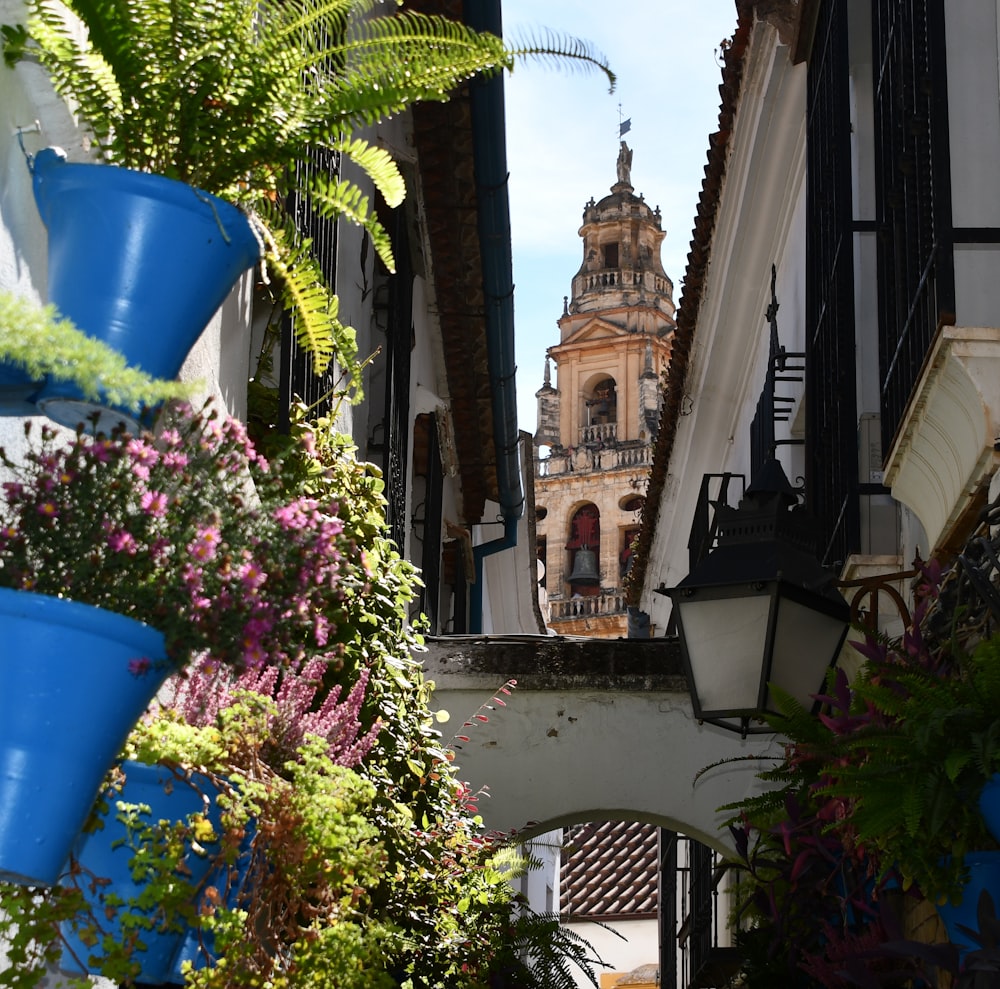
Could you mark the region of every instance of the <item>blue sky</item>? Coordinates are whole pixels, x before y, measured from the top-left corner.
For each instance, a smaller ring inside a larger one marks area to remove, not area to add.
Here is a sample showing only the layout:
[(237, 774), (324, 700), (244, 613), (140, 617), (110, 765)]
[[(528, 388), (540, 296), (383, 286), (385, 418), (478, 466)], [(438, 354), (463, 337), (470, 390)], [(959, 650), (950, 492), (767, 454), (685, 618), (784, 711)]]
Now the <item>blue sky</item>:
[(631, 129), (624, 137), (633, 151), (632, 184), (651, 206), (660, 205), (666, 234), (662, 254), (665, 269), (674, 282), (674, 300), (678, 303), (710, 135), (717, 127), (721, 75), (719, 44), (732, 35), (737, 19), (733, 0), (636, 0), (616, 4), (601, 0), (503, 0), (504, 35), (511, 42), (527, 35), (541, 36), (545, 29), (585, 39), (605, 53), (618, 77), (617, 91), (610, 95), (601, 75), (538, 64), (521, 64), (505, 80), (508, 157), (513, 244), (519, 428), (535, 432), (535, 391), (542, 385), (545, 349), (559, 342), (556, 323), (583, 253), (578, 233), (584, 202), (605, 196), (616, 179), (620, 119), (631, 119)]

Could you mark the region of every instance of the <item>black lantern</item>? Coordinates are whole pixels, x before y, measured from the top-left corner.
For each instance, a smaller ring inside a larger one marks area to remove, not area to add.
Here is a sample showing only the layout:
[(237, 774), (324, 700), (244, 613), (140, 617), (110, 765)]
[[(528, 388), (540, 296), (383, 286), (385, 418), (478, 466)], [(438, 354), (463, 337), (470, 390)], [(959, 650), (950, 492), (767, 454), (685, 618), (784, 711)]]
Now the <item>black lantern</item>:
[(813, 695), (821, 690), (828, 669), (835, 663), (846, 636), (850, 608), (833, 586), (834, 577), (816, 561), (812, 524), (801, 507), (778, 461), (771, 459), (754, 480), (737, 509), (722, 505), (718, 509), (718, 545), (677, 587), (660, 590), (672, 598), (695, 715), (703, 721), (745, 734), (771, 730), (760, 722), (764, 713), (775, 713), (771, 685), (779, 687), (808, 708), (814, 707)]

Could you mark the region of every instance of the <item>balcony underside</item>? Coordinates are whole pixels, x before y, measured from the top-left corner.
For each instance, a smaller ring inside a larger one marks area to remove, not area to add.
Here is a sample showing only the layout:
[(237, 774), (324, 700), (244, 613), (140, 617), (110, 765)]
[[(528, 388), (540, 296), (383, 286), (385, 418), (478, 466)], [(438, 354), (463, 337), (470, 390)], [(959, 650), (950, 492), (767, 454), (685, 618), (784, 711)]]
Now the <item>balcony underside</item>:
[(924, 528), (931, 554), (948, 545), (964, 523), (981, 490), (987, 485), (998, 464), (997, 443), (1000, 436), (1000, 328), (945, 327), (941, 329), (926, 362), (885, 465), (885, 481), (894, 496), (916, 514)]

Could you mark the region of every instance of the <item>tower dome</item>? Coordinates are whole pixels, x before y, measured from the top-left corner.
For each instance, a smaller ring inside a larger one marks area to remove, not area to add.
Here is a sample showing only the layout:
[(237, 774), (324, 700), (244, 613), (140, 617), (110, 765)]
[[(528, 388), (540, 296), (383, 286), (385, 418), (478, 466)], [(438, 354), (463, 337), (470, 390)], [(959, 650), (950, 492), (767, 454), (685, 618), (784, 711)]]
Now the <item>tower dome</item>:
[[(596, 202), (593, 198), (585, 205), (579, 235), (583, 241), (583, 261), (572, 282), (572, 294), (564, 315), (592, 312), (619, 306), (650, 308), (672, 320), (675, 312), (672, 282), (663, 269), (660, 252), (665, 233), (662, 227), (659, 206), (652, 210), (641, 195), (635, 195), (631, 180), (632, 151), (622, 140), (617, 163), (617, 180), (611, 187), (610, 194)], [(637, 325), (630, 328), (632, 332), (643, 328)]]

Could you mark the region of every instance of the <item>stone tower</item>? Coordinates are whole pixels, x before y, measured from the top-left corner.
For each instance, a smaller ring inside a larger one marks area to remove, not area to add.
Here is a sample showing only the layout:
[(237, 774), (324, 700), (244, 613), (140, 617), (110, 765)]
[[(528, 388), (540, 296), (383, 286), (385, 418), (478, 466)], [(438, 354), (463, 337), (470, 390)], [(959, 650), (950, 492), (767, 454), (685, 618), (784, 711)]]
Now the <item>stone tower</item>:
[[(659, 208), (651, 209), (631, 186), (631, 150), (621, 141), (616, 180), (608, 196), (585, 204), (580, 232), (584, 256), (559, 320), (560, 342), (547, 350), (544, 383), (538, 393), (538, 427), (535, 436), (535, 475), (539, 558), (545, 563), (545, 589), (550, 612), (548, 624), (559, 634), (626, 635), (626, 615), (622, 582), (629, 565), (651, 459), (651, 446), (659, 415), (660, 379), (669, 359), (674, 325), (673, 285), (662, 266), (660, 250), (664, 236)], [(552, 386), (550, 361), (556, 363), (557, 385)]]

